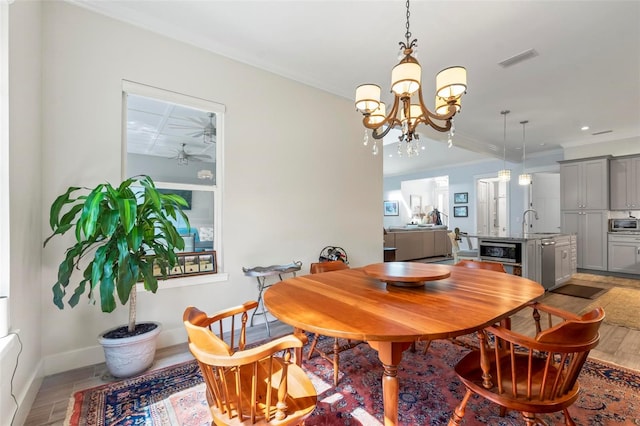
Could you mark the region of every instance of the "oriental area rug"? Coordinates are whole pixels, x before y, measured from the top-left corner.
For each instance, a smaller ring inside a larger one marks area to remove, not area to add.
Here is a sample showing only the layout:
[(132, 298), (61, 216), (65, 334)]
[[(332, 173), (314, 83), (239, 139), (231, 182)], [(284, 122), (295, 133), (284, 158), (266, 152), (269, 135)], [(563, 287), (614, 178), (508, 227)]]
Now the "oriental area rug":
[[(206, 402), (204, 385), (195, 361), (190, 361), (137, 377), (77, 392), (72, 396), (65, 425), (92, 425), (199, 426), (210, 425), (211, 419)], [(318, 391), (318, 406), (305, 425), (358, 425), (383, 426), (383, 402), (381, 380), (383, 370), (375, 351), (364, 343), (340, 354), (340, 380), (337, 387), (333, 386), (332, 365), (317, 356), (302, 364)], [(404, 425), (446, 425), (452, 412), (465, 393), (465, 389), (453, 372), (453, 366), (470, 349), (444, 340), (433, 341), (426, 355), (422, 355), (422, 344), (418, 344), (417, 352), (406, 351), (398, 369), (399, 385), (399, 424)], [(580, 379), (582, 387), (580, 397), (569, 410), (576, 423), (583, 426), (640, 425), (640, 373), (590, 359), (585, 364)], [(498, 407), (480, 398), (472, 397), (467, 407), (463, 425), (524, 425), (519, 413), (511, 412), (500, 418)], [(548, 425), (564, 424), (562, 414), (541, 415)]]

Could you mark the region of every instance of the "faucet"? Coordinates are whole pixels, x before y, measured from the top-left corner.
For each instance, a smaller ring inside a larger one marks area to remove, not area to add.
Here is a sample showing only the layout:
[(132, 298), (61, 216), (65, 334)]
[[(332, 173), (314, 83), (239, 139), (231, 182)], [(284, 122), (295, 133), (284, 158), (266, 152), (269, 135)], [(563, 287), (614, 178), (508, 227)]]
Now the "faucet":
[(523, 212), (522, 221), (522, 235), (524, 236), (526, 233), (527, 228), (527, 224), (525, 220), (526, 218), (526, 214), (533, 211), (535, 219), (538, 220), (539, 218), (537, 211), (534, 209), (528, 209)]

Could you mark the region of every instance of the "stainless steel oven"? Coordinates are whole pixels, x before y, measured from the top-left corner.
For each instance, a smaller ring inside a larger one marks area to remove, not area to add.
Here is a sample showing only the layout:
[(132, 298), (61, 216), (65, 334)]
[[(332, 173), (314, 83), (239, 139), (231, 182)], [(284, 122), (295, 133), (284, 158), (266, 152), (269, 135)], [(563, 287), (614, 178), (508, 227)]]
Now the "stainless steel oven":
[(489, 241), (483, 241), (481, 240), (479, 244), (479, 256), (481, 260), (485, 260), (504, 263), (517, 264), (521, 264), (522, 258), (522, 244), (518, 242), (502, 241), (497, 241), (493, 240)]

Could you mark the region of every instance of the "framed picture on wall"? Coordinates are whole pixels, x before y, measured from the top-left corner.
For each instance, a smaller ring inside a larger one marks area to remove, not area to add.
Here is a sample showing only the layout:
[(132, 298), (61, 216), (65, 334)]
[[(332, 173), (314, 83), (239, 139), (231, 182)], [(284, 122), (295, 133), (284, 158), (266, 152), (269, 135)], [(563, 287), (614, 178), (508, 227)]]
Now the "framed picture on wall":
[(462, 192), (464, 193), (454, 193), (454, 204), (464, 204), (468, 203), (468, 193), (466, 192)]
[(410, 195), (410, 207), (412, 214), (416, 215), (421, 213), (422, 207), (422, 200), (421, 196), (415, 195)]
[(383, 205), (384, 216), (398, 216), (399, 214), (399, 205), (398, 201), (385, 201), (384, 200)]
[(454, 206), (453, 209), (454, 217), (468, 217), (468, 206)]

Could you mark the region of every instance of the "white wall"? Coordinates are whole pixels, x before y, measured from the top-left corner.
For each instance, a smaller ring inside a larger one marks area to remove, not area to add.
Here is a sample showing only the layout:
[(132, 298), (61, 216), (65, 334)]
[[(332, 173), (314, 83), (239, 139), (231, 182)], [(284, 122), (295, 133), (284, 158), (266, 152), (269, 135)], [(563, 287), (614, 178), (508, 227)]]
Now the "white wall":
[[(41, 224), (46, 213), (42, 206), (42, 194), (41, 115), (41, 4), (37, 2), (18, 1), (9, 5), (9, 124), (10, 254), (9, 268), (10, 304), (10, 330), (19, 334), (21, 343), (14, 340), (8, 351), (1, 358), (0, 373), (2, 396), (0, 403), (0, 424), (8, 426), (17, 407), (9, 396), (9, 389), (16, 396), (21, 408), (16, 414), (14, 424), (22, 424), (38, 389), (40, 381), (37, 375), (41, 358), (41, 335), (57, 327), (55, 320), (42, 327), (41, 290), (41, 261), (42, 239)], [(17, 362), (15, 377), (11, 378)]]
[[(243, 275), (240, 268), (302, 260), (305, 272), (325, 245), (337, 245), (346, 249), (353, 266), (382, 261), (382, 217), (380, 213), (380, 191), (382, 184), (382, 161), (361, 148), (362, 123), (353, 109), (352, 102), (105, 17), (63, 2), (47, 2), (43, 4), (44, 128), (43, 203), (46, 207), (70, 185), (92, 186), (104, 180), (117, 181), (121, 174), (121, 80), (125, 79), (217, 102), (226, 105), (224, 174), (223, 247), (221, 255), (229, 281), (160, 291), (157, 295), (139, 293), (139, 320), (153, 319), (163, 324), (160, 346), (186, 340), (181, 320), (182, 312), (190, 304), (210, 312), (258, 297), (255, 279)], [(126, 322), (127, 310), (120, 307), (112, 314), (102, 314), (97, 307), (81, 303), (73, 309), (58, 310), (51, 302), (50, 288), (55, 280), (56, 269), (70, 240), (57, 239), (44, 249), (42, 265), (42, 339), (46, 374), (104, 360), (95, 338), (103, 330)], [(42, 210), (39, 219), (45, 224), (47, 212)], [(313, 112), (303, 107), (314, 104)]]
[(636, 154), (640, 153), (640, 137), (633, 137), (624, 139), (580, 146), (566, 146), (564, 149), (564, 159), (569, 160), (592, 157), (607, 155), (618, 156)]

